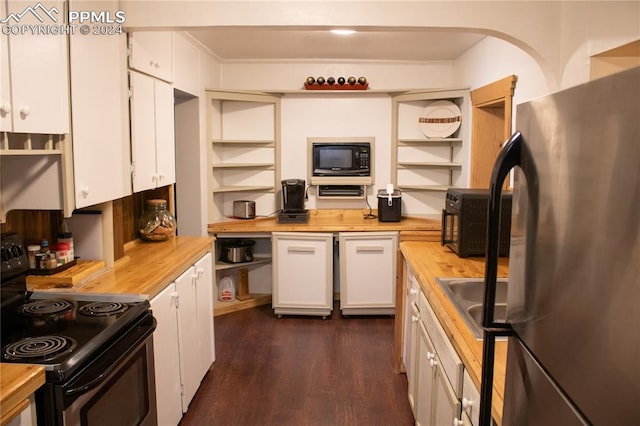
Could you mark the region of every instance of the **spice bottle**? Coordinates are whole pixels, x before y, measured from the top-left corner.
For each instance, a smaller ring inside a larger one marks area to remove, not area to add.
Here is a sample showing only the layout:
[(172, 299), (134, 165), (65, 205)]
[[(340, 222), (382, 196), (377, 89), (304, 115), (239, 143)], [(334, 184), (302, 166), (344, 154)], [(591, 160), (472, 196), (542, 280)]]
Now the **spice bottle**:
[(73, 237), (71, 232), (59, 232), (57, 240), (59, 248), (61, 244), (66, 252), (65, 254), (64, 263), (68, 263), (74, 260), (74, 250)]
[(36, 254), (40, 253), (41, 248), (40, 245), (28, 245), (27, 250), (28, 254), (29, 268), (31, 269), (35, 269), (37, 268), (36, 259)]
[(49, 254), (50, 250), (49, 249), (49, 244), (47, 239), (43, 239), (41, 240), (40, 249), (40, 253), (45, 254)]

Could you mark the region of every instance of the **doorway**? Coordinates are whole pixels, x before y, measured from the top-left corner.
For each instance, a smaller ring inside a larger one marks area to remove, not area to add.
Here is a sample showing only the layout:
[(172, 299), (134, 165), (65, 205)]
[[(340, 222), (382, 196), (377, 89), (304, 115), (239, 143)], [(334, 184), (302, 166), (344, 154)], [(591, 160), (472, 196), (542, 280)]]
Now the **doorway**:
[(512, 112), (512, 100), (517, 78), (514, 74), (502, 79), (471, 91), (472, 114), (471, 155), (471, 166), (470, 187), (475, 188), (488, 188), (492, 169), (495, 161), (503, 143), (511, 136)]

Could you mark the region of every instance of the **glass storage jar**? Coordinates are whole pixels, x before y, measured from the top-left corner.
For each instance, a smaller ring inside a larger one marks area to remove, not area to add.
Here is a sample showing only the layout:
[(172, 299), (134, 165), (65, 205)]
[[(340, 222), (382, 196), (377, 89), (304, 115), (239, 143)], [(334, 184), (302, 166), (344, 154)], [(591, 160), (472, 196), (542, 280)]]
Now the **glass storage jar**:
[(139, 233), (141, 238), (148, 241), (164, 241), (169, 239), (175, 234), (176, 226), (176, 222), (174, 218), (167, 209), (167, 202), (162, 199), (152, 199), (146, 201), (146, 210), (140, 218), (138, 224)]

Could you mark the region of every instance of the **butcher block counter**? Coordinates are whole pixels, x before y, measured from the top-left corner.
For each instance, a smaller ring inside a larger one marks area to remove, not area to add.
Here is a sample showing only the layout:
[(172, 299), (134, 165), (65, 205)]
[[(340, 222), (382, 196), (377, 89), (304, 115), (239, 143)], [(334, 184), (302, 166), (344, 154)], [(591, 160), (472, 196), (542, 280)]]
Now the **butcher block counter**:
[(45, 368), (42, 366), (22, 364), (0, 364), (0, 411), (1, 415), (0, 424), (5, 425), (29, 406), (29, 397), (41, 386), (45, 383)]
[[(215, 239), (211, 237), (195, 237), (179, 236), (163, 242), (145, 242), (138, 240), (128, 243), (125, 248), (125, 256), (117, 261), (114, 267), (84, 282), (79, 283), (71, 288), (61, 288), (62, 291), (71, 291), (95, 293), (116, 293), (139, 294), (148, 295), (151, 299), (178, 277), (188, 266), (192, 264), (205, 254), (213, 250), (213, 243)], [(44, 282), (29, 286), (31, 290), (47, 290), (54, 287)]]
[[(230, 220), (212, 223), (208, 225), (208, 232), (212, 234), (227, 233), (260, 233), (283, 232), (356, 232), (379, 231), (400, 231), (401, 240), (404, 234), (409, 236), (415, 233), (424, 237), (430, 237), (434, 240), (440, 240), (441, 221), (440, 216), (410, 217), (402, 217), (401, 222), (379, 222), (377, 218), (367, 218), (369, 210), (354, 209), (326, 210), (309, 210), (309, 219), (307, 223), (279, 223), (275, 217)], [(377, 211), (371, 212), (375, 215)]]
[[(461, 258), (439, 243), (407, 241), (400, 244), (401, 253), (414, 272), (428, 301), (477, 388), (480, 389), (482, 356), (482, 341), (475, 338), (454, 306), (435, 280), (436, 277), (464, 278), (484, 277), (485, 258)], [(496, 341), (493, 403), (492, 414), (497, 423), (501, 425), (505, 381), (507, 341)], [(396, 314), (395, 345), (394, 352), (397, 365), (402, 362), (402, 320), (397, 320), (405, 316)], [(405, 303), (404, 295), (406, 291), (405, 284), (397, 292), (396, 313), (403, 312)], [(508, 258), (499, 258), (498, 277), (508, 277)], [(405, 283), (403, 279), (398, 281)]]

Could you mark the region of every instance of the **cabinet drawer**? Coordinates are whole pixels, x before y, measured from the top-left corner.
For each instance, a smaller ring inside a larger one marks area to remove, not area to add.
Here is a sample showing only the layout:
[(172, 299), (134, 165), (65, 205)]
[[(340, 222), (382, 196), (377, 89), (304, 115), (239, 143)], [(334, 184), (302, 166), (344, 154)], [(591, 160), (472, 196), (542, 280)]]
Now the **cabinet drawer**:
[(420, 292), (419, 305), (421, 318), (429, 334), (447, 377), (457, 398), (462, 398), (463, 372), (463, 364), (449, 340), (428, 302), (423, 292)]

